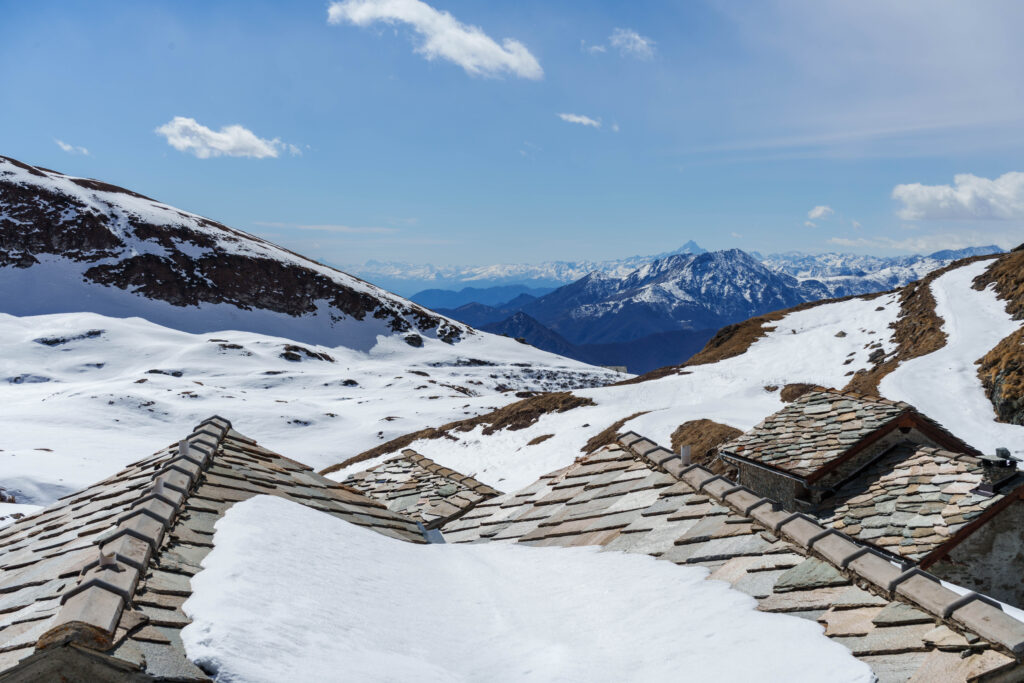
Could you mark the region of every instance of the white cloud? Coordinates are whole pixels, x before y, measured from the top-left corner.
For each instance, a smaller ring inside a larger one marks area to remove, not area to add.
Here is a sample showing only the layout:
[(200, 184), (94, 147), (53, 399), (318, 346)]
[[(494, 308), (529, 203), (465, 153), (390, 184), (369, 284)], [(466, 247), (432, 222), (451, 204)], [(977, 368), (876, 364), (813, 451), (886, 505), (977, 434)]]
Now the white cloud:
[(862, 224), (858, 221), (856, 220), (851, 220), (851, 225), (854, 230), (859, 230), (862, 228)]
[(733, 238), (740, 239), (743, 237), (742, 234), (740, 234), (736, 232), (732, 232), (730, 233)]
[(332, 24), (348, 23), (363, 27), (379, 22), (391, 24), (402, 23), (409, 25), (424, 40), (415, 50), (430, 60), (441, 58), (461, 66), (466, 72), (475, 75), (495, 77), (506, 74), (535, 80), (543, 77), (543, 71), (538, 61), (521, 42), (506, 38), (500, 45), (480, 28), (461, 23), (448, 12), (438, 10), (420, 0), (345, 0), (332, 3), (328, 9), (328, 22)]
[(69, 144), (59, 139), (54, 138), (54, 142), (65, 152), (71, 154), (78, 154), (88, 156), (90, 152), (86, 148)]
[(834, 214), (834, 211), (831, 207), (823, 205), (819, 205), (810, 210), (807, 215), (810, 220), (820, 220), (828, 217)]
[(591, 127), (600, 128), (601, 124), (600, 120), (596, 120), (587, 116), (568, 113), (560, 113), (556, 115), (564, 121)]
[(653, 57), (655, 42), (651, 39), (641, 35), (631, 29), (615, 28), (609, 39), (611, 46), (617, 48), (622, 55), (630, 55), (642, 59), (649, 59)]
[(963, 219), (1018, 220), (1024, 219), (1024, 172), (1009, 172), (992, 180), (970, 174), (954, 175), (954, 185), (925, 185), (918, 183), (897, 185), (893, 190), (891, 197), (903, 203), (903, 208), (898, 211), (898, 215), (905, 220), (952, 220)]
[(805, 221), (803, 226), (810, 228), (816, 228), (817, 226), (818, 225), (811, 221)]
[(959, 249), (968, 247), (995, 244), (1005, 249), (1013, 248), (1024, 239), (1023, 231), (1011, 231), (997, 234), (973, 230), (969, 231), (937, 233), (910, 237), (903, 239), (895, 239), (888, 237), (859, 237), (855, 238), (833, 237), (827, 241), (840, 246), (891, 250), (925, 254), (947, 249)]
[(170, 145), (179, 151), (188, 152), (201, 159), (222, 156), (264, 158), (268, 157), (275, 158), (284, 150), (293, 155), (300, 155), (301, 151), (297, 146), (281, 142), (278, 138), (270, 140), (258, 137), (251, 131), (239, 125), (224, 126), (218, 132), (198, 123), (194, 118), (176, 116), (169, 122), (157, 128), (155, 132), (165, 137)]
[(280, 228), (337, 233), (348, 234), (390, 234), (400, 232), (397, 228), (379, 227), (364, 227), (350, 226), (338, 224), (301, 224), (281, 222), (257, 222), (253, 224), (261, 227), (276, 228)]

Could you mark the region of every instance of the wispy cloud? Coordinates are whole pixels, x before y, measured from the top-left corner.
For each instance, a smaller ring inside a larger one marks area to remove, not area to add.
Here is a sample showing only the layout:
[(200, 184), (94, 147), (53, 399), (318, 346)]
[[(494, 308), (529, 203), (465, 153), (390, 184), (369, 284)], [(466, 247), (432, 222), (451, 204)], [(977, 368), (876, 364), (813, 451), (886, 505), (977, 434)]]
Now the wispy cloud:
[(300, 155), (301, 151), (297, 146), (282, 142), (280, 139), (263, 139), (241, 125), (224, 126), (218, 132), (200, 124), (194, 119), (186, 117), (176, 116), (169, 122), (157, 128), (154, 132), (165, 137), (169, 145), (180, 151), (190, 153), (201, 159), (223, 156), (259, 158), (277, 158), (281, 152), (287, 152), (293, 155)]
[(71, 145), (59, 139), (54, 138), (54, 141), (63, 151), (70, 154), (82, 155), (89, 156), (89, 150), (84, 147)]
[(634, 30), (623, 28), (615, 28), (609, 39), (610, 45), (619, 50), (621, 55), (635, 57), (641, 59), (649, 59), (653, 57), (654, 51), (655, 41), (647, 37), (641, 35)]
[(519, 152), (522, 157), (532, 159), (536, 157), (536, 154), (543, 150), (540, 146), (528, 141), (524, 141), (522, 146), (519, 151)]
[(1008, 172), (994, 179), (983, 178), (970, 174), (959, 174), (955, 176), (953, 185), (925, 185), (918, 183), (896, 185), (891, 196), (903, 204), (897, 215), (906, 220), (1024, 220), (1024, 172)]
[(448, 12), (438, 10), (420, 0), (345, 0), (332, 3), (328, 9), (328, 23), (334, 24), (348, 23), (363, 27), (379, 22), (390, 24), (402, 23), (412, 28), (423, 40), (415, 49), (428, 60), (443, 59), (461, 66), (468, 74), (493, 77), (509, 74), (517, 77), (537, 80), (543, 77), (543, 71), (538, 61), (521, 42), (506, 37), (500, 45), (479, 27), (463, 24)]
[(807, 215), (810, 220), (820, 220), (828, 217), (834, 214), (834, 210), (830, 207), (826, 205), (818, 205), (810, 210)]
[(597, 128), (601, 128), (601, 121), (583, 115), (568, 113), (558, 113), (557, 116), (562, 120), (566, 122)]
[(283, 222), (255, 222), (254, 225), (261, 227), (280, 229), (289, 229), (347, 234), (392, 234), (400, 231), (396, 228), (367, 226), (350, 226), (339, 224), (303, 224)]
[[(654, 54), (655, 41), (638, 33), (632, 29), (616, 28), (608, 38), (609, 45), (618, 51), (620, 55), (645, 60), (651, 59)], [(601, 54), (608, 52), (608, 45), (600, 44), (587, 44), (585, 40), (580, 40), (581, 51), (591, 54)]]
[(881, 236), (875, 237), (832, 237), (828, 241), (833, 244), (844, 247), (853, 248), (880, 249), (925, 254), (947, 249), (959, 249), (968, 247), (995, 244), (1005, 249), (1013, 248), (1024, 239), (1024, 230), (1002, 232), (995, 234), (973, 230), (967, 231), (945, 232), (921, 235), (899, 239)]

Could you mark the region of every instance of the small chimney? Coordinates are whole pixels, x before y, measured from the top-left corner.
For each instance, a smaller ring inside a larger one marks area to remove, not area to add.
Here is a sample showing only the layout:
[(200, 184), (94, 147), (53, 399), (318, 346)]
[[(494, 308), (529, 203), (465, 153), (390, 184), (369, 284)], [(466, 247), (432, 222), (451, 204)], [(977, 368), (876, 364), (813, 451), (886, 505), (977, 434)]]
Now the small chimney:
[(683, 465), (687, 466), (691, 465), (691, 445), (684, 445), (680, 447), (679, 454)]
[(995, 455), (982, 455), (980, 459), (983, 469), (983, 478), (981, 483), (976, 489), (978, 493), (990, 496), (998, 492), (999, 487), (1018, 473), (1017, 464), (1017, 459), (1012, 456), (1007, 448), (997, 448)]
[(104, 569), (109, 568), (116, 567), (117, 565), (116, 557), (114, 553), (108, 553), (110, 554), (103, 553), (101, 549), (99, 552), (99, 566)]

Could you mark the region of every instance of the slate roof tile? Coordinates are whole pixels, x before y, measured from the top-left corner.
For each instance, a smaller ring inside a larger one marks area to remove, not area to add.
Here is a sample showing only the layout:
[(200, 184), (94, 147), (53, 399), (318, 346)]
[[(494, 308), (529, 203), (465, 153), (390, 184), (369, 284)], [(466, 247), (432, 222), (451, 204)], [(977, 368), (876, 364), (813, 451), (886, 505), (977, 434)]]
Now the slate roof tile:
[(941, 432), (949, 443), (962, 445), (970, 453), (972, 449), (934, 422), (918, 413), (908, 404), (883, 398), (825, 389), (808, 392), (745, 433), (720, 447), (720, 451), (762, 464), (801, 477), (808, 477), (842, 456), (855, 444), (905, 414), (912, 414), (935, 431)]
[(1005, 491), (989, 496), (972, 493), (983, 481), (983, 465), (977, 457), (931, 447), (904, 445), (894, 448), (837, 491), (828, 508), (819, 513), (822, 523), (899, 556), (918, 562), (1006, 496)]
[(342, 484), (379, 501), (394, 511), (399, 511), (425, 523), (430, 527), (438, 526), (468, 512), (482, 501), (499, 496), (500, 492), (472, 478), (440, 465), (428, 458), (407, 448), (402, 453), (368, 470), (349, 475)]

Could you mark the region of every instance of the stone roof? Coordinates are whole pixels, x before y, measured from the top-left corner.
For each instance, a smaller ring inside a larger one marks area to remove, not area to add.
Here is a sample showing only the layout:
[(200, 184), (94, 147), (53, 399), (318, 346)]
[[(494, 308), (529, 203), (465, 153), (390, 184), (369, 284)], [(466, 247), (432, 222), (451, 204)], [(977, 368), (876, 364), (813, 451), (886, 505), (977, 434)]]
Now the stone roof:
[(389, 459), (374, 468), (348, 476), (343, 483), (386, 505), (388, 509), (401, 513), (423, 522), (427, 528), (434, 528), (463, 514), (482, 501), (500, 494), (497, 490), (472, 478), (440, 465), (432, 460), (407, 448), (398, 456)]
[(191, 592), (189, 578), (200, 570), (200, 563), (213, 546), (214, 524), (234, 503), (261, 494), (278, 495), (395, 538), (418, 543), (426, 542), (414, 521), (386, 509), (383, 505), (317, 474), (305, 466), (267, 450), (230, 428), (228, 421), (215, 417), (202, 423), (186, 439), (128, 467), (117, 474), (0, 530), (0, 680), (52, 680), (72, 670), (72, 680), (208, 680), (207, 675), (186, 659), (179, 632), (190, 622), (180, 608)]
[(916, 562), (933, 552), (1003, 499), (1007, 491), (986, 494), (976, 491), (984, 479), (982, 462), (976, 457), (931, 447), (922, 447), (906, 444), (894, 448), (856, 477), (840, 487), (827, 509), (818, 514), (823, 523), (861, 541)]
[(917, 569), (904, 571), (870, 549), (806, 517), (779, 509), (777, 505), (700, 466), (684, 466), (678, 456), (631, 432), (615, 443), (546, 476), (524, 489), (485, 501), (467, 514), (441, 528), (447, 542), (501, 542), (548, 546), (602, 545), (606, 550), (642, 553), (678, 564), (707, 567), (711, 579), (722, 580), (757, 599), (759, 610), (786, 613), (820, 622), (828, 635), (872, 667), (881, 680), (955, 681), (1013, 671), (1019, 676), (1024, 655), (1024, 625), (974, 593), (963, 596), (942, 586), (936, 578)]
[(720, 452), (752, 461), (801, 477), (810, 477), (844, 456), (864, 440), (869, 439), (902, 416), (909, 416), (945, 443), (940, 444), (970, 453), (975, 451), (933, 421), (916, 412), (912, 405), (883, 398), (819, 388), (806, 393), (781, 410), (768, 417), (751, 430), (720, 447)]

